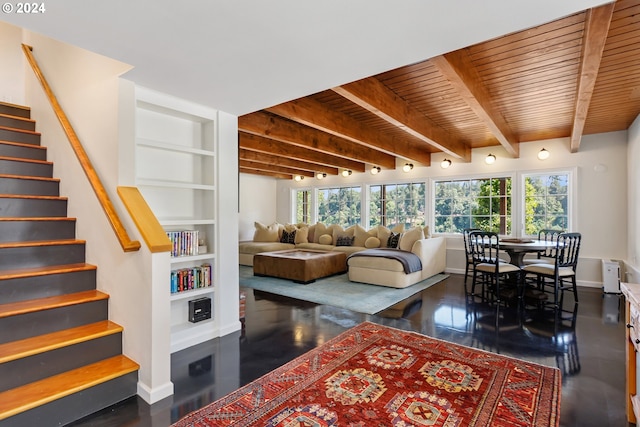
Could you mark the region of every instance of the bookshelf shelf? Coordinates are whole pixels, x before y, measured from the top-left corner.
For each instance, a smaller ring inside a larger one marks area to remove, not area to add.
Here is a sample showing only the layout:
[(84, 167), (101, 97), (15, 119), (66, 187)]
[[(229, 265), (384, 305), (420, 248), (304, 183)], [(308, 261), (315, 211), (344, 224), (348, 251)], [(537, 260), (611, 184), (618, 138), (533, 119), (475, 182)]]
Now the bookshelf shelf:
[[(171, 324), (171, 353), (219, 336), (219, 324), (214, 296), (220, 283), (216, 261), (218, 238), (216, 217), (218, 193), (216, 187), (218, 171), (217, 144), (217, 111), (185, 102), (177, 102), (174, 98), (141, 89), (137, 91), (136, 114), (136, 129), (135, 182), (166, 232), (198, 231), (195, 233), (174, 233), (173, 236), (188, 236), (186, 240), (179, 240), (174, 249), (177, 253), (194, 253), (200, 245), (207, 245), (207, 253), (171, 257), (169, 262), (171, 271), (180, 271), (181, 286), (196, 286), (197, 280), (203, 280), (196, 268), (207, 264), (211, 266), (211, 286), (171, 293), (172, 277), (166, 277), (166, 290), (170, 306)], [(188, 300), (205, 296), (212, 299), (212, 319), (196, 323), (188, 322)]]
[(170, 301), (178, 301), (187, 299), (188, 300), (196, 298), (202, 296), (212, 296), (208, 294), (213, 294), (213, 286), (210, 287), (202, 288), (185, 291), (171, 294)]

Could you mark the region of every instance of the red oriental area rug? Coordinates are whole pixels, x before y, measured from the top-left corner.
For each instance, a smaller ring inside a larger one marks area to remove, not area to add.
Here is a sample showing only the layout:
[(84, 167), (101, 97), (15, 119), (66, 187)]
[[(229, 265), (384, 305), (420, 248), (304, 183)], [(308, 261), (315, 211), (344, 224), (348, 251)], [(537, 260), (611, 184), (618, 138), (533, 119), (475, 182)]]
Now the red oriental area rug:
[(176, 423), (175, 427), (236, 426), (302, 427), (306, 426), (395, 427), (424, 426), (446, 427), (465, 426), (559, 426), (561, 375), (557, 369), (455, 344), (414, 333), (365, 322), (221, 399), (187, 416)]

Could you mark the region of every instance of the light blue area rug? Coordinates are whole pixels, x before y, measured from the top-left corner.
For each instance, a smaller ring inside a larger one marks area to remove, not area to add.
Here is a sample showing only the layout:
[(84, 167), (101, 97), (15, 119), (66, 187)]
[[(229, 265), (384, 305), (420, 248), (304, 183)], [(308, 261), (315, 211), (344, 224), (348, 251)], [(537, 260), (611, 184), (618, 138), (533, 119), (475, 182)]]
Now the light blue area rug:
[(447, 274), (438, 274), (406, 288), (401, 289), (353, 282), (348, 281), (347, 273), (320, 279), (308, 284), (301, 284), (285, 279), (254, 276), (252, 267), (240, 266), (240, 286), (319, 304), (324, 304), (346, 309), (365, 314), (375, 314), (447, 278)]

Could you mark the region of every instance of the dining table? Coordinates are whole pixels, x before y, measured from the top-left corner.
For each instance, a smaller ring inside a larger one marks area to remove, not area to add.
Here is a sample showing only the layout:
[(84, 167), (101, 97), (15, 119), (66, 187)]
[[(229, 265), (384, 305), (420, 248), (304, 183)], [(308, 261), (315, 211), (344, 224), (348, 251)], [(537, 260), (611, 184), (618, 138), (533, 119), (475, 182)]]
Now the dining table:
[(556, 247), (557, 243), (552, 241), (522, 238), (505, 238), (499, 240), (499, 248), (507, 253), (510, 258), (509, 262), (514, 265), (522, 268), (524, 258), (527, 253), (534, 253)]

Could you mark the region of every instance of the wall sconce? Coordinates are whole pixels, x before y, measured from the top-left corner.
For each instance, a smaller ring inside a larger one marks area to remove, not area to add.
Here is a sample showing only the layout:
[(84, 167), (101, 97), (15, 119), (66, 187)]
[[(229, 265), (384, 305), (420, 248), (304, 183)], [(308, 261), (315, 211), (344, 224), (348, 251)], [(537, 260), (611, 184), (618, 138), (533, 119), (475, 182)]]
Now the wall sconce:
[(543, 148), (538, 152), (537, 156), (539, 160), (545, 160), (549, 158), (550, 154), (551, 153), (544, 148)]
[(375, 175), (381, 172), (381, 168), (378, 166), (373, 166), (370, 171), (371, 174), (374, 175)]
[(446, 169), (451, 166), (452, 162), (451, 160), (445, 158), (441, 163), (440, 165), (442, 169)]
[(490, 153), (490, 155), (489, 153), (485, 159), (485, 163), (490, 165), (496, 162), (496, 156)]
[(299, 175), (295, 175), (294, 178), (295, 181), (299, 181), (298, 182), (303, 180), (304, 178), (304, 176)]
[(320, 179), (324, 179), (327, 175), (326, 173), (319, 172), (316, 174), (316, 178), (320, 180)]
[(405, 163), (402, 169), (406, 173), (410, 172), (414, 167), (414, 165), (410, 163)]
[(347, 177), (351, 175), (352, 175), (352, 171), (350, 170), (346, 170), (346, 169), (342, 171), (342, 175), (343, 177)]

